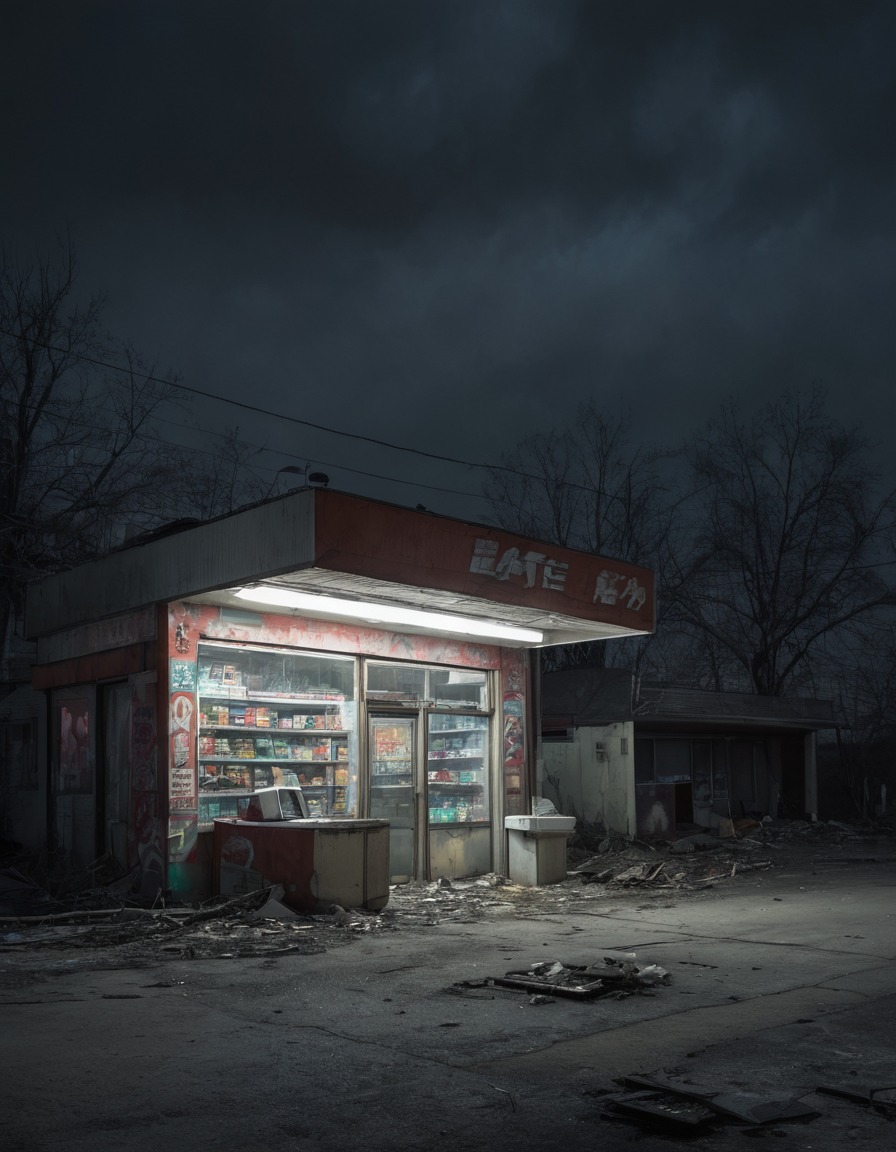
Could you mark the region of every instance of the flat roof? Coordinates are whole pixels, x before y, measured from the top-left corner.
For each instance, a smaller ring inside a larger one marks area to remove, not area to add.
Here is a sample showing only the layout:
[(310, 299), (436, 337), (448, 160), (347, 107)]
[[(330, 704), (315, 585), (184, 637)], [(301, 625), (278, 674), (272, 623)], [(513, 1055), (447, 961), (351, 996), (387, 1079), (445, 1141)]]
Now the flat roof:
[[(501, 529), (322, 488), (304, 488), (212, 520), (139, 540), (103, 557), (29, 585), (26, 603), (26, 635), (32, 639), (157, 604), (187, 599), (249, 610), (252, 589), (285, 591), (476, 618), (542, 632), (544, 646), (653, 632), (655, 617), (654, 572), (643, 567), (529, 538)], [(332, 619), (331, 609), (309, 607), (306, 599), (299, 615)], [(394, 630), (440, 633), (438, 626), (401, 625)], [(503, 644), (538, 646), (525, 641), (499, 640)], [(266, 609), (289, 614), (296, 609)]]

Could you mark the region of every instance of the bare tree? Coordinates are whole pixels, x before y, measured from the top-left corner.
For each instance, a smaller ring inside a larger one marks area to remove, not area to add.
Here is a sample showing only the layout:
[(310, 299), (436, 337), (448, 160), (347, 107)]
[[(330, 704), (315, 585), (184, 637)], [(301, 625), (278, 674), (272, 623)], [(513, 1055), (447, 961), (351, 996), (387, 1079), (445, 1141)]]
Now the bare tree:
[[(627, 422), (622, 416), (606, 417), (592, 399), (578, 409), (574, 428), (548, 431), (526, 438), (491, 471), (485, 487), (493, 522), (513, 531), (594, 553), (656, 568), (671, 539), (674, 520), (667, 491), (658, 474), (656, 454), (630, 447)], [(546, 666), (603, 665), (608, 659), (636, 667), (645, 660), (650, 642), (635, 640), (577, 645), (545, 653)]]
[(69, 566), (109, 548), (125, 521), (144, 527), (165, 519), (173, 464), (170, 447), (154, 437), (156, 418), (177, 393), (174, 385), (157, 382), (133, 350), (100, 337), (100, 302), (96, 297), (81, 305), (75, 296), (76, 264), (72, 243), (64, 243), (57, 257), (26, 265), (3, 256), (0, 272), (0, 400), (3, 422), (0, 444), (0, 655), (5, 651), (10, 629), (21, 608), (24, 582), (43, 573)]
[(518, 444), (512, 454), (503, 454), (500, 467), (490, 471), (485, 488), (494, 522), (521, 535), (549, 540), (562, 546), (577, 547), (581, 545), (583, 513), (586, 495), (579, 465), (579, 447), (573, 435), (565, 430), (554, 430), (527, 437)]
[(269, 468), (264, 468), (264, 475), (259, 470), (264, 467), (259, 460), (266, 448), (253, 447), (239, 437), (239, 427), (228, 427), (216, 440), (214, 448), (195, 447), (181, 474), (179, 489), (179, 501), (184, 515), (195, 516), (203, 520), (227, 514), (248, 503), (262, 500), (271, 494), (272, 486)]
[(788, 394), (748, 420), (732, 402), (693, 441), (688, 452), (696, 496), (691, 548), (672, 576), (679, 589), (680, 628), (690, 649), (708, 654), (721, 688), (746, 687), (760, 694), (779, 695), (805, 684), (825, 645), (881, 611), (889, 596), (878, 566), (893, 555), (894, 492), (880, 492), (868, 461), (869, 443), (854, 430), (842, 428), (827, 416), (822, 392)]
[(821, 669), (823, 695), (832, 695), (841, 725), (837, 732), (836, 759), (839, 780), (858, 814), (869, 820), (892, 805), (896, 780), (894, 753), (896, 746), (896, 624), (891, 610), (888, 619), (871, 621), (857, 629), (851, 628), (838, 644), (828, 646)]

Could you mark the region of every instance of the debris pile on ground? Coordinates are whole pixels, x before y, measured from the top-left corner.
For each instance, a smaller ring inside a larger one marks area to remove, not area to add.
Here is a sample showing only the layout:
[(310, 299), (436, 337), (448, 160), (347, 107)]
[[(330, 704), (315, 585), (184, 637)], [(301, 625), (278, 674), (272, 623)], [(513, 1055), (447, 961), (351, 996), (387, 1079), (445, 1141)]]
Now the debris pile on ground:
[(773, 867), (773, 859), (758, 852), (762, 846), (756, 842), (724, 841), (696, 833), (676, 842), (650, 845), (633, 840), (623, 847), (583, 861), (571, 872), (584, 884), (599, 884), (617, 888), (639, 887), (692, 890), (745, 871), (749, 872)]
[(850, 1085), (820, 1085), (815, 1088), (817, 1093), (843, 1099), (869, 1108), (873, 1111), (891, 1120), (896, 1118), (896, 1086), (885, 1086), (874, 1088), (866, 1086)]
[(718, 1125), (732, 1123), (743, 1126), (745, 1130), (766, 1128), (774, 1123), (815, 1120), (820, 1113), (797, 1098), (766, 1100), (673, 1082), (652, 1076), (632, 1075), (615, 1080), (625, 1091), (618, 1096), (604, 1100), (602, 1118), (636, 1123), (672, 1135), (705, 1135)]
[(151, 903), (134, 890), (138, 880), (138, 868), (124, 874), (107, 858), (98, 859), (86, 867), (74, 868), (60, 853), (51, 858), (49, 854), (18, 848), (4, 852), (0, 864), (0, 920), (13, 919), (43, 921), (53, 915), (63, 922), (67, 917), (86, 919), (88, 914), (118, 911), (126, 907), (148, 907)]
[(90, 883), (104, 876), (99, 866), (79, 875), (48, 871), (41, 862), (6, 858), (0, 871), (0, 950), (23, 952), (28, 946), (120, 949), (132, 956), (163, 952), (189, 956), (269, 955), (280, 949), (309, 952), (337, 946), (366, 933), (475, 922), (485, 919), (538, 919), (578, 912), (608, 911), (621, 901), (679, 898), (770, 869), (831, 863), (893, 860), (893, 837), (878, 827), (856, 827), (835, 822), (773, 821), (764, 819), (733, 822), (733, 836), (719, 838), (693, 827), (675, 841), (648, 843), (590, 829), (585, 836), (573, 837), (566, 880), (542, 887), (521, 886), (496, 873), (468, 879), (440, 879), (392, 886), (388, 906), (378, 914), (332, 907), (307, 916), (291, 912), (270, 888), (233, 899), (215, 898), (198, 909), (164, 900), (161, 895), (149, 904), (134, 892), (134, 875), (114, 876), (104, 884)]
[(475, 995), (483, 989), (504, 989), (528, 993), (531, 1005), (551, 1004), (559, 997), (582, 1001), (600, 998), (623, 999), (633, 995), (651, 995), (658, 986), (670, 984), (671, 978), (666, 970), (655, 964), (638, 966), (634, 952), (618, 956), (606, 956), (599, 962), (583, 965), (567, 964), (557, 960), (536, 962), (524, 969), (508, 971), (504, 976), (461, 981), (450, 986), (445, 990), (452, 995)]
[(815, 857), (822, 862), (891, 859), (894, 853), (892, 832), (879, 826), (854, 826), (835, 821), (774, 820), (765, 817), (725, 821), (718, 835), (706, 829), (690, 827), (676, 840), (648, 842), (611, 835), (599, 842), (596, 851), (586, 857), (579, 842), (569, 855), (570, 873), (579, 877), (582, 883), (621, 887), (670, 888), (693, 890), (739, 874), (768, 869), (804, 859), (806, 850), (816, 853), (828, 848), (835, 854)]
[(549, 996), (559, 996), (577, 999), (592, 999), (605, 996), (620, 999), (647, 991), (670, 982), (670, 976), (664, 969), (654, 964), (638, 967), (633, 953), (622, 957), (604, 957), (601, 963), (586, 965), (568, 965), (555, 960), (535, 963), (527, 969), (507, 972), (504, 977), (490, 977), (487, 982), (491, 986), (523, 990)]
[(238, 958), (315, 953), (365, 932), (393, 929), (394, 917), (388, 910), (375, 914), (332, 905), (318, 913), (306, 915), (294, 912), (282, 903), (283, 887), (277, 885), (231, 898), (216, 898), (197, 909), (182, 906), (152, 909), (119, 907), (95, 911), (85, 917), (74, 912), (49, 916), (38, 923), (31, 919), (6, 924), (7, 931), (0, 930), (0, 948), (7, 950), (30, 947), (93, 950), (116, 950), (121, 957), (131, 959), (149, 954), (188, 958)]

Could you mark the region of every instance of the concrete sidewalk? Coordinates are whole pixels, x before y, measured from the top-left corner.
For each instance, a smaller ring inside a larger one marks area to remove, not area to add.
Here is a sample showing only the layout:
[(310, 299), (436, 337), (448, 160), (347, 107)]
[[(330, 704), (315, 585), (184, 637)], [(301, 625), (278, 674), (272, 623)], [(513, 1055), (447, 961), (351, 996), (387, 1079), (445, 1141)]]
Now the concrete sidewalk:
[[(561, 893), (525, 911), (500, 906), (481, 920), (456, 916), (436, 925), (398, 922), (397, 930), (365, 934), (316, 954), (206, 960), (155, 953), (129, 959), (108, 950), (8, 948), (0, 957), (5, 1148), (19, 1152), (125, 1149), (141, 1152), (172, 1143), (199, 1150), (236, 1146), (274, 1150), (522, 1148), (608, 1149), (670, 1147), (670, 1138), (602, 1117), (606, 1103), (621, 1092), (613, 1077), (648, 1071), (761, 1100), (800, 1096), (821, 1114), (810, 1122), (773, 1124), (757, 1131), (781, 1148), (890, 1149), (896, 1128), (868, 1107), (814, 1094), (818, 1084), (896, 1085), (896, 932), (892, 863), (818, 865), (804, 873), (764, 874), (690, 895), (627, 893), (571, 907)], [(672, 979), (649, 996), (533, 1004), (526, 993), (474, 985), (541, 959), (588, 964), (620, 952), (636, 952), (638, 964), (658, 963)], [(726, 1124), (695, 1143), (723, 1150), (744, 1147), (744, 1129)]]

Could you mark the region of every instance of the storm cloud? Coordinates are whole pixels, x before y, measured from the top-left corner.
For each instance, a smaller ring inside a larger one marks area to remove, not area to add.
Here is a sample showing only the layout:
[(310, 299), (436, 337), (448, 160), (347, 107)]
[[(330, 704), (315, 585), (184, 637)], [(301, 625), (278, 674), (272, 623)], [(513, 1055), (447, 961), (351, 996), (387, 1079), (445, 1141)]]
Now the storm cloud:
[[(6, 129), (0, 211), (4, 243), (27, 254), (71, 227), (80, 255), (82, 285), (107, 292), (107, 326), (198, 388), (326, 425), (463, 459), (494, 460), (525, 435), (568, 420), (588, 396), (614, 413), (628, 412), (637, 437), (666, 440), (685, 433), (729, 395), (760, 402), (787, 387), (825, 386), (833, 414), (874, 434), (894, 422), (894, 69), (896, 6), (883, 2), (700, 3), (448, 0), (408, 2), (33, 1), (8, 4), (2, 61)], [(327, 463), (336, 486), (363, 492), (372, 483), (338, 468), (340, 464), (465, 490), (478, 488), (478, 475), (232, 410), (209, 400), (201, 409), (205, 428), (236, 423), (284, 463), (295, 454)], [(414, 489), (381, 483), (374, 494), (414, 503)]]

